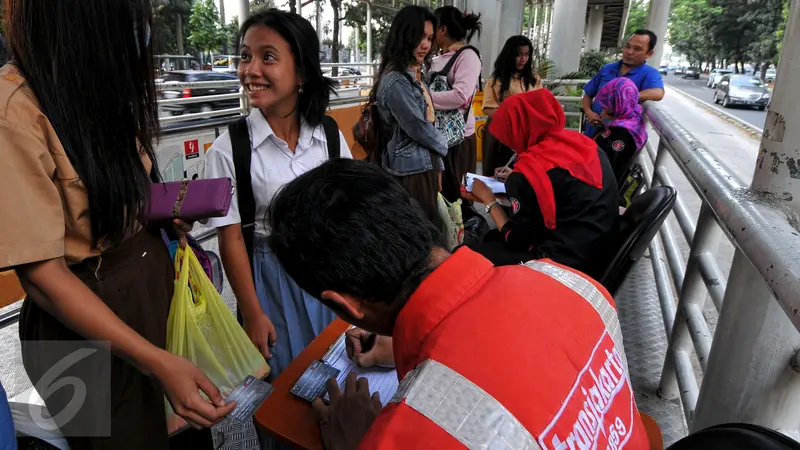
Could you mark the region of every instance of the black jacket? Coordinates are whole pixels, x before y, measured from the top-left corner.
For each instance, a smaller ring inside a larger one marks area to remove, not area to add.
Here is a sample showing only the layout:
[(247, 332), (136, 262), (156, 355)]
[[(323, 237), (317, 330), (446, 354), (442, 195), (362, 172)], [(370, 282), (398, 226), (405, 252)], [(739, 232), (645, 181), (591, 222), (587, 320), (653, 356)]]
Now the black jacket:
[(516, 172), (511, 174), (506, 183), (506, 190), (512, 203), (512, 215), (501, 231), (510, 251), (530, 251), (535, 259), (549, 258), (554, 261), (579, 270), (596, 279), (601, 277), (611, 257), (618, 238), (619, 204), (617, 185), (612, 168), (604, 152), (598, 148), (602, 168), (603, 188), (599, 190), (582, 182), (563, 169), (555, 168), (546, 172), (553, 185), (556, 209), (556, 228), (552, 230), (545, 226), (543, 216), (539, 207), (536, 194), (523, 174)]

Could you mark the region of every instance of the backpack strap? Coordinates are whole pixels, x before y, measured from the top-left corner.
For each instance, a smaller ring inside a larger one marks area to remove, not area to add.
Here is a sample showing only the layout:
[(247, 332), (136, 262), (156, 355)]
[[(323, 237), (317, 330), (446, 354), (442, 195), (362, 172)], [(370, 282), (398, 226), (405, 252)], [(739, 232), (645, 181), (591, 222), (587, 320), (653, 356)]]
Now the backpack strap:
[(252, 151), (248, 126), (246, 118), (242, 118), (230, 124), (228, 128), (231, 141), (236, 181), (236, 191), (244, 242), (251, 265), (251, 271), (253, 266), (253, 258), (255, 215), (256, 207), (250, 172)]
[[(467, 50), (472, 50), (480, 58), (480, 53), (478, 49), (473, 46), (469, 45), (465, 45), (456, 51), (455, 53), (446, 64), (444, 67), (438, 74), (442, 75), (447, 77), (451, 70), (461, 53)], [(470, 99), (464, 112), (464, 119), (466, 123), (468, 117), (471, 110), (473, 101), (475, 96), (475, 93), (479, 88), (476, 87), (471, 98)], [(479, 86), (483, 86), (482, 78), (482, 74), (479, 73), (479, 80), (478, 82)]]
[(336, 159), (341, 157), (341, 149), (340, 134), (337, 122), (332, 117), (325, 115), (322, 121), (327, 143), (328, 157), (329, 160)]

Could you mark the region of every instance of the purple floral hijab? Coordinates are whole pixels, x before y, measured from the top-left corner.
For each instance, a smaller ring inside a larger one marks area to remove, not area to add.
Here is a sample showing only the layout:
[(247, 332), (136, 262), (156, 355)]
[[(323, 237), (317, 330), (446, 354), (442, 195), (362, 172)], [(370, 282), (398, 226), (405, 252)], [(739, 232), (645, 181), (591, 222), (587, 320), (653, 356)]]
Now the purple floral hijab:
[(647, 135), (642, 106), (639, 103), (639, 92), (634, 82), (624, 77), (618, 77), (609, 82), (599, 91), (593, 101), (614, 116), (612, 119), (603, 118), (604, 128), (615, 127), (624, 128), (630, 132), (638, 149), (643, 147), (647, 139)]

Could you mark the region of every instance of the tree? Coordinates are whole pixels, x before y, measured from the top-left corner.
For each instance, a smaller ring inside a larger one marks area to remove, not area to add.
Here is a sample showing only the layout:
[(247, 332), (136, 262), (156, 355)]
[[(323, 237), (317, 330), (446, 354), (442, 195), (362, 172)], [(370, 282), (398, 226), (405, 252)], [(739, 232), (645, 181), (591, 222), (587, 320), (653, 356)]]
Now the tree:
[[(377, 59), (384, 44), (395, 13), (384, 8), (372, 7), (372, 23), (369, 25), (372, 30), (373, 55), (371, 61)], [(344, 17), (344, 21), (346, 25), (352, 28), (358, 28), (359, 32), (359, 41), (357, 44), (362, 54), (366, 53), (366, 5), (357, 1), (351, 0), (346, 5), (346, 11)]]
[(271, 9), (276, 7), (274, 1), (275, 0), (250, 0), (250, 10), (252, 14)]
[(744, 72), (744, 62), (750, 59), (747, 53), (754, 34), (754, 25), (741, 19), (752, 9), (751, 0), (708, 0), (709, 5), (720, 9), (720, 13), (705, 31), (713, 35), (718, 44), (725, 59), (734, 62), (735, 73)]
[(671, 46), (677, 51), (686, 55), (693, 65), (699, 66), (704, 62), (715, 61), (721, 51), (720, 46), (716, 38), (717, 34), (713, 29), (719, 21), (723, 8), (711, 6), (706, 0), (675, 0), (670, 14), (669, 33), (668, 39)]
[[(332, 57), (331, 62), (334, 64), (339, 63), (340, 44), (340, 40), (339, 36), (340, 32), (340, 22), (346, 19), (341, 17), (342, 0), (329, 0), (333, 10), (333, 16), (332, 33), (333, 35), (331, 49), (332, 47)], [(331, 72), (331, 76), (334, 77), (338, 75), (338, 67), (332, 65)]]
[(196, 0), (192, 8), (192, 12), (189, 22), (189, 29), (190, 33), (189, 40), (200, 49), (206, 52), (210, 53), (218, 49), (222, 44), (226, 38), (226, 34), (219, 22), (219, 17), (214, 0)]
[(763, 82), (767, 70), (773, 62), (777, 61), (779, 54), (779, 46), (782, 34), (779, 29), (786, 24), (783, 18), (784, 4), (784, 0), (755, 0), (746, 14), (740, 18), (740, 21), (749, 22), (753, 28), (753, 35), (748, 46), (748, 53), (760, 68), (760, 77)]
[[(629, 8), (629, 15), (625, 30), (626, 34), (630, 35), (633, 32), (637, 30), (646, 28), (647, 18), (648, 13), (647, 6), (643, 0), (631, 0)], [(650, 0), (654, 2), (658, 0)]]
[(184, 55), (186, 51), (184, 43), (185, 39), (188, 38), (188, 31), (184, 29), (183, 24), (188, 21), (191, 13), (191, 0), (158, 0), (154, 2), (155, 13), (154, 28), (154, 44), (157, 46), (155, 50), (157, 54), (175, 54)]

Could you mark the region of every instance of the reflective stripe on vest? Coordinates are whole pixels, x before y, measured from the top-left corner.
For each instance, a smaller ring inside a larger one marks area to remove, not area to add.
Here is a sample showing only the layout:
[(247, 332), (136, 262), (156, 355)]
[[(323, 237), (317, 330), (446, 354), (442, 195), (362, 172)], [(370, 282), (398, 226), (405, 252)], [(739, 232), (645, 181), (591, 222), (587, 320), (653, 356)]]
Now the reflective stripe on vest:
[(527, 267), (549, 276), (580, 295), (584, 299), (592, 306), (601, 318), (613, 341), (616, 349), (624, 363), (627, 374), (627, 360), (625, 355), (620, 325), (616, 310), (597, 287), (586, 278), (569, 270), (547, 263), (535, 260), (522, 264)]
[[(404, 401), (407, 405), (432, 421), (469, 449), (503, 450), (507, 449), (542, 450), (530, 433), (503, 405), (480, 387), (454, 370), (439, 362), (429, 359), (422, 363), (404, 377), (392, 402), (399, 403)], [(600, 290), (584, 277), (566, 269), (539, 261), (531, 261), (522, 265), (551, 277), (578, 294), (589, 303), (601, 318), (624, 365), (625, 374), (628, 379), (627, 366), (620, 326), (616, 311)]]
[(503, 405), (478, 386), (454, 370), (439, 362), (429, 359), (422, 363), (404, 377), (392, 401), (396, 403), (403, 402), (429, 419), (446, 431), (469, 449), (509, 450), (513, 449), (540, 450), (539, 445), (528, 431)]

